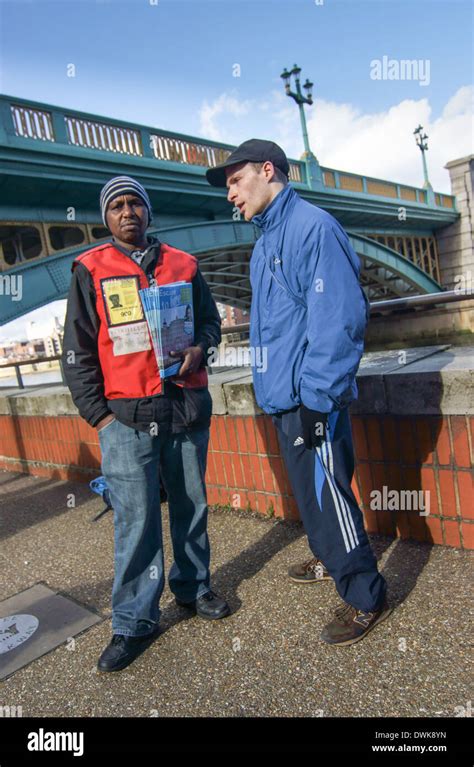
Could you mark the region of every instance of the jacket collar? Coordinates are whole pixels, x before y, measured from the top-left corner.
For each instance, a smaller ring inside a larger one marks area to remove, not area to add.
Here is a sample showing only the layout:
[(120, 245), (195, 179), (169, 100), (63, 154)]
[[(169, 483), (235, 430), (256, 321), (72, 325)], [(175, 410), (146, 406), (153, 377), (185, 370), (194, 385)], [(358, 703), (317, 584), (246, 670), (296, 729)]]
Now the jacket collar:
[[(112, 245), (120, 252), (129, 258), (147, 274), (150, 280), (154, 280), (153, 274), (161, 256), (161, 243), (159, 239), (148, 234), (147, 239), (147, 247), (142, 251), (136, 248), (128, 250), (122, 247), (112, 238)], [(135, 258), (133, 254), (139, 254), (139, 259)], [(150, 282), (150, 285), (154, 283)]]
[(143, 250), (136, 248), (126, 249), (117, 243), (114, 237), (112, 237), (112, 242), (115, 248), (126, 255), (133, 257), (132, 253), (139, 254), (145, 256), (150, 250), (160, 244), (160, 242), (155, 236), (147, 235), (147, 247)]
[(250, 221), (264, 231), (268, 231), (279, 225), (287, 216), (295, 204), (298, 195), (290, 184), (287, 184), (275, 197), (263, 212), (253, 217)]

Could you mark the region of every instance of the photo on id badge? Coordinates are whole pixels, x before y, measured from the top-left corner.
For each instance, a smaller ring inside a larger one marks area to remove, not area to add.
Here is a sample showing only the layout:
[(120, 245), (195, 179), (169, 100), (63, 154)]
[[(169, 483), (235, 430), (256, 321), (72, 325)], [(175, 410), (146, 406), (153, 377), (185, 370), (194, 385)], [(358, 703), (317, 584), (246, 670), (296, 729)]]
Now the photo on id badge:
[(113, 356), (119, 356), (135, 352), (150, 350), (151, 344), (147, 324), (145, 320), (139, 294), (140, 285), (138, 276), (133, 275), (101, 279), (101, 286), (107, 321), (109, 335), (113, 343)]

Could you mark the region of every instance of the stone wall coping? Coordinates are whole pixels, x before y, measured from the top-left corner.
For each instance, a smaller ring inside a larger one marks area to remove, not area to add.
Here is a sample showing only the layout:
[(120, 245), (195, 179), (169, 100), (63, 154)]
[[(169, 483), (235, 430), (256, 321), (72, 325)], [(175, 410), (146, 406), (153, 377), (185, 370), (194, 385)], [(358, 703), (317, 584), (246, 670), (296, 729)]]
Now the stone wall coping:
[[(474, 346), (463, 347), (444, 345), (366, 353), (362, 359), (357, 378), (359, 397), (349, 408), (352, 414), (433, 415), (474, 415)], [(32, 387), (22, 390), (14, 388), (0, 389), (0, 415), (31, 415), (35, 416), (78, 415), (67, 386), (58, 384)], [(232, 368), (209, 375), (209, 388), (213, 401), (213, 411), (215, 415), (257, 415), (263, 413), (255, 401), (252, 379), (250, 368)]]

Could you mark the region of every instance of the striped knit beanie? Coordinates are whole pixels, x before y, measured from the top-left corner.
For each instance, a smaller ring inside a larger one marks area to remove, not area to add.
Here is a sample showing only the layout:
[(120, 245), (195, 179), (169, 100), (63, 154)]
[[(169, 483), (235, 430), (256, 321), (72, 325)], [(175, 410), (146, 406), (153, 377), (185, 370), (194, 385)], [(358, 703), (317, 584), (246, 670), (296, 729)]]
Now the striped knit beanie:
[(147, 226), (151, 225), (152, 217), (152, 209), (149, 197), (143, 186), (136, 180), (128, 176), (118, 176), (109, 180), (102, 189), (100, 195), (100, 204), (102, 219), (106, 227), (106, 215), (107, 207), (114, 198), (126, 194), (134, 194), (140, 197), (144, 202), (148, 210), (149, 218)]

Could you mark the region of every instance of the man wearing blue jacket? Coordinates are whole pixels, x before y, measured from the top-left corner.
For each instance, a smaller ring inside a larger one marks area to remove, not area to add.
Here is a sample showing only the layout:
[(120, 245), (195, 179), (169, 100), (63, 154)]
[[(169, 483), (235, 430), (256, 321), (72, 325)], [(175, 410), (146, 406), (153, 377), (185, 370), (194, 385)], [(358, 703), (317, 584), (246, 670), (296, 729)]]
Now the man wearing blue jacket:
[(222, 165), (207, 170), (206, 177), (212, 186), (227, 187), (229, 202), (263, 231), (253, 250), (250, 266), (252, 293), (250, 320), (250, 346), (267, 354), (267, 369), (252, 367), (256, 400), (263, 411), (271, 414), (313, 557), (312, 561), (289, 571), (294, 580), (305, 581), (332, 578), (344, 603), (334, 611), (334, 619), (324, 628), (320, 638), (331, 645), (349, 645), (358, 641), (391, 613), (386, 600), (387, 583), (379, 572), (364, 526), (362, 514), (351, 488), (354, 466), (354, 457), (348, 405), (357, 397), (356, 374), (364, 348), (364, 335), (369, 316), (369, 303), (359, 283), (360, 262), (341, 226), (329, 213), (303, 200), (288, 183), (289, 163), (282, 149), (273, 142), (254, 139), (242, 143)]

